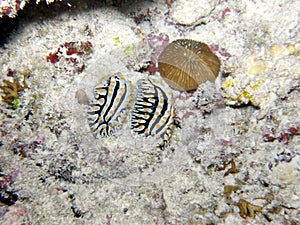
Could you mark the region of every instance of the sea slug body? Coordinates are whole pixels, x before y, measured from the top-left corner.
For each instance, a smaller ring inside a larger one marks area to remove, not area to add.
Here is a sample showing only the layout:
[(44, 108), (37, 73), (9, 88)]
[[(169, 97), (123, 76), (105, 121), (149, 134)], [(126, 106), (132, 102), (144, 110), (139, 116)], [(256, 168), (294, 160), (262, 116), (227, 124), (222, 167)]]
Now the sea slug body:
[(119, 130), (123, 123), (130, 108), (131, 90), (130, 84), (121, 73), (116, 73), (111, 76), (105, 78), (95, 87), (94, 92), (94, 98), (89, 106), (88, 115), (88, 119), (90, 127), (93, 132), (95, 137), (107, 137), (112, 135)]
[(171, 93), (167, 93), (158, 85), (148, 78), (149, 79), (142, 79), (138, 81), (138, 89), (136, 97), (133, 108), (131, 112), (131, 129), (136, 133), (145, 137), (150, 136), (155, 136), (159, 135), (163, 140), (159, 147), (163, 149), (168, 146), (174, 125), (174, 112), (173, 101)]
[(163, 84), (148, 78), (138, 80), (136, 90), (135, 99), (133, 100), (132, 94), (133, 92), (131, 83), (120, 73), (116, 73), (102, 79), (94, 89), (94, 99), (90, 102), (88, 112), (88, 122), (95, 137), (105, 138), (113, 135), (122, 127), (130, 110), (130, 127), (133, 132), (144, 137), (153, 136), (162, 138), (162, 142), (159, 146), (162, 150), (169, 145), (169, 141), (172, 135), (174, 124), (174, 109), (172, 96), (172, 92), (166, 92), (163, 88)]

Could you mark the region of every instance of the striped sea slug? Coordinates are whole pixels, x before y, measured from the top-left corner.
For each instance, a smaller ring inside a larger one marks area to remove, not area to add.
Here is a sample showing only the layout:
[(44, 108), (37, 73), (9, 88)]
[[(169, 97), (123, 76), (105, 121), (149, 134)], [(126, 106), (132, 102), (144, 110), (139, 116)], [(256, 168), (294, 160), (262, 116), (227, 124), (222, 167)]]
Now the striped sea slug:
[(131, 112), (131, 129), (136, 133), (145, 136), (160, 136), (163, 140), (159, 147), (163, 149), (169, 144), (169, 140), (171, 136), (174, 125), (174, 110), (173, 103), (172, 94), (164, 91), (162, 87), (161, 87), (153, 81), (148, 78), (139, 80), (138, 85), (138, 89), (137, 94), (133, 108)]
[(90, 104), (88, 112), (88, 118), (89, 124), (95, 136), (106, 137), (113, 135), (121, 126), (126, 117), (131, 106), (130, 102), (131, 98), (131, 89), (130, 84), (121, 73), (116, 73), (113, 75), (105, 78), (95, 87), (94, 92), (94, 98)]
[(136, 96), (133, 102), (131, 83), (120, 73), (116, 73), (105, 78), (94, 88), (94, 98), (89, 105), (88, 116), (88, 120), (95, 137), (107, 137), (113, 135), (117, 131), (118, 131), (124, 122), (129, 111), (131, 111), (130, 117), (131, 127), (133, 132), (145, 137), (152, 136), (157, 136), (162, 138), (162, 142), (159, 146), (162, 150), (169, 145), (169, 140), (172, 134), (174, 123), (174, 111), (172, 94), (164, 91), (164, 89), (158, 84), (149, 78), (138, 80)]

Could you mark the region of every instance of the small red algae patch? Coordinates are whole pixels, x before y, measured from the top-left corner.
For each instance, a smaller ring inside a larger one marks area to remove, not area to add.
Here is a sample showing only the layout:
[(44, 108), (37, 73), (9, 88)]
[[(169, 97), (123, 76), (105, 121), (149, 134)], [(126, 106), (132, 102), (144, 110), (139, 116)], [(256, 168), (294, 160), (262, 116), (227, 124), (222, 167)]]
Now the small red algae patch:
[(75, 72), (80, 73), (84, 70), (85, 66), (85, 61), (91, 53), (92, 51), (92, 43), (88, 41), (85, 42), (79, 41), (75, 42), (67, 42), (60, 46), (57, 51), (49, 54), (46, 58), (47, 62), (49, 62), (53, 64), (61, 63), (61, 64), (64, 69), (66, 73)]
[(211, 50), (216, 54), (223, 60), (226, 60), (230, 58), (231, 56), (231, 54), (227, 52), (225, 48), (218, 47), (220, 46), (216, 44), (212, 44), (210, 47)]
[(231, 12), (230, 8), (226, 7), (221, 13), (221, 18), (224, 19), (225, 19), (226, 16)]
[(280, 132), (277, 131), (276, 128), (272, 127), (273, 128), (267, 128), (263, 134), (263, 140), (266, 142), (272, 142), (276, 140), (283, 143), (284, 145), (288, 145), (291, 138), (295, 135), (299, 135), (299, 126), (297, 125), (290, 125), (289, 127), (284, 130), (283, 130)]

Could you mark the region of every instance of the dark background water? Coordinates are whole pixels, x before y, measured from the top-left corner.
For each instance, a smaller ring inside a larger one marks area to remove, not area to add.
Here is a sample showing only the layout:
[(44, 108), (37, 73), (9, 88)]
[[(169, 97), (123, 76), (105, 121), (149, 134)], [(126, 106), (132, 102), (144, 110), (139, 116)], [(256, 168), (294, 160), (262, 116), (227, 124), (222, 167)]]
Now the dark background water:
[(63, 12), (69, 11), (73, 13), (90, 8), (93, 8), (107, 6), (123, 7), (128, 4), (134, 4), (140, 2), (137, 0), (71, 0), (69, 1), (59, 1), (52, 3), (48, 5), (45, 1), (42, 1), (38, 4), (35, 3), (35, 1), (31, 1), (24, 6), (23, 10), (18, 11), (18, 15), (14, 18), (10, 18), (7, 16), (0, 18), (0, 47), (4, 46), (8, 41), (9, 37), (12, 33), (18, 29), (19, 25), (22, 20), (31, 21), (37, 21), (37, 20), (41, 21), (48, 18), (54, 17)]

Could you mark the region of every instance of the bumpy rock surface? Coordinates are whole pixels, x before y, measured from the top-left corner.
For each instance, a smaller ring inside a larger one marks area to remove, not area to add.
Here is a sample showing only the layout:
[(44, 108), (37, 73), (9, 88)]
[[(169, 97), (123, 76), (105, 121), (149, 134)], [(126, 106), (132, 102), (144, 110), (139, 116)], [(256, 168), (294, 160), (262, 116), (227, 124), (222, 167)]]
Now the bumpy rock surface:
[[(18, 26), (0, 50), (0, 224), (23, 224), (187, 224), (299, 224), (300, 204), (300, 154), (299, 34), (300, 29), (297, 19), (300, 11), (298, 1), (205, 1), (202, 9), (197, 1), (184, 0), (170, 1), (124, 1), (124, 5), (117, 7), (96, 0), (71, 2), (58, 9), (55, 3), (33, 14), (25, 9)], [(109, 138), (95, 139), (90, 129), (87, 117), (88, 103), (93, 97), (93, 90), (99, 81), (108, 74), (120, 72), (130, 81), (134, 91), (138, 80), (150, 76), (163, 83), (156, 66), (158, 55), (168, 43), (180, 38), (188, 38), (207, 43), (223, 63), (217, 82), (201, 84), (194, 93), (180, 92), (170, 89), (166, 84), (161, 87), (173, 94), (176, 117), (171, 146), (163, 151), (157, 147), (158, 137), (141, 137), (131, 132), (128, 117), (118, 133)], [(13, 97), (12, 101), (6, 101), (8, 95)]]

